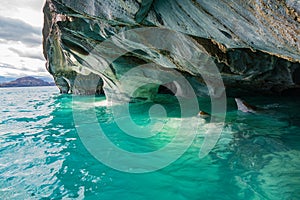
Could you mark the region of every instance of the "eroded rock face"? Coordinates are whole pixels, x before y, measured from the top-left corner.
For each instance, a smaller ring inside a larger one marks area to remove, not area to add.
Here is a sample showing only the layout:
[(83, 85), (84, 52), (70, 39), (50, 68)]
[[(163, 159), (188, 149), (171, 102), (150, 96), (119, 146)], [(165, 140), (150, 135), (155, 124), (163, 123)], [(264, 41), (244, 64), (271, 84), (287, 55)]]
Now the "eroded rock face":
[(44, 37), (44, 54), (47, 60), (47, 69), (54, 76), (56, 83), (63, 93), (92, 94), (104, 92), (109, 98), (120, 100), (135, 98), (150, 99), (159, 91), (160, 85), (164, 85), (175, 94), (181, 96), (188, 96), (189, 90), (173, 78), (180, 75), (191, 84), (196, 95), (211, 95), (220, 96), (225, 92), (221, 83), (217, 81), (216, 72), (209, 67), (214, 65), (221, 72), (227, 95), (232, 96), (267, 94), (289, 94), (300, 89), (300, 2), (295, 0), (252, 0), (248, 1), (224, 0), (209, 1), (203, 0), (88, 0), (84, 1), (70, 0), (47, 0), (44, 8), (45, 20), (43, 33)]

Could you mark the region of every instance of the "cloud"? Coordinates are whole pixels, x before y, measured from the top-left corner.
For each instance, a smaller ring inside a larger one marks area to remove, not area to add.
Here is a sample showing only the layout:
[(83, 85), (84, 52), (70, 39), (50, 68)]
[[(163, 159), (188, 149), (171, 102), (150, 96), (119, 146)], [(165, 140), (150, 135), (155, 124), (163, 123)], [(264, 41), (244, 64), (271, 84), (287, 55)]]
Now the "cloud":
[(16, 72), (12, 73), (12, 69), (13, 71), (18, 70), (20, 72), (27, 72), (25, 73), (23, 74), (36, 74), (37, 72), (39, 73), (43, 72), (44, 73), (46, 72), (46, 68), (41, 66), (42, 67), (32, 68), (31, 68), (23, 66), (17, 67), (13, 65), (5, 63), (0, 63), (0, 72), (3, 71), (4, 71), (8, 74), (9, 73), (15, 74), (16, 76)]
[(1, 56), (0, 63), (0, 75), (5, 76), (11, 76), (18, 77), (27, 75), (36, 76), (38, 75), (43, 76), (50, 76), (45, 67), (45, 60), (42, 54), (42, 37), (43, 15), (42, 10), (45, 0), (28, 0), (24, 1), (16, 0), (1, 0), (0, 15), (0, 52)]
[(29, 72), (36, 72), (39, 70), (33, 70), (29, 68), (25, 67), (18, 67), (5, 63), (0, 63), (0, 69), (6, 69), (6, 72), (9, 72), (11, 70), (17, 70)]
[(4, 17), (0, 15), (0, 39), (2, 39), (10, 41), (18, 41), (28, 46), (40, 46), (42, 42), (41, 31), (42, 30), (38, 27), (31, 26), (31, 25), (24, 22), (22, 20)]
[(43, 61), (45, 60), (41, 52), (39, 51), (34, 51), (36, 52), (30, 51), (29, 50), (25, 52), (26, 51), (22, 51), (12, 47), (9, 47), (8, 49), (13, 52), (17, 54), (21, 57), (36, 59), (42, 60)]
[(0, 63), (0, 69), (5, 69), (3, 68), (8, 69), (20, 69), (12, 65), (4, 63)]
[(30, 8), (30, 9), (38, 11), (41, 10), (42, 6), (44, 3), (44, 1), (42, 0), (26, 0), (26, 3), (25, 1), (15, 0), (1, 0), (2, 9), (8, 9), (25, 8)]

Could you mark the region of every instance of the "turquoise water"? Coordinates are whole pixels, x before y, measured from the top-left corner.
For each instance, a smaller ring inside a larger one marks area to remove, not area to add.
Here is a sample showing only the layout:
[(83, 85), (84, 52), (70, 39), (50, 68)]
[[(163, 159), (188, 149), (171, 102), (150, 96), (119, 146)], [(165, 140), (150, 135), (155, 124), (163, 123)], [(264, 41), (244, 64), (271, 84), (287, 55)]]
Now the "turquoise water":
[[(166, 167), (149, 173), (139, 174), (122, 172), (111, 168), (98, 161), (86, 148), (83, 143), (85, 139), (92, 136), (95, 130), (89, 120), (90, 115), (96, 114), (97, 120), (108, 138), (119, 147), (131, 152), (150, 152), (169, 144), (178, 128), (180, 117), (179, 105), (167, 101), (162, 104), (166, 109), (168, 117), (157, 116), (151, 123), (156, 124), (165, 124), (159, 133), (154, 137), (142, 139), (132, 137), (122, 132), (114, 122), (113, 108), (105, 105), (105, 97), (96, 97), (96, 108), (93, 97), (81, 97), (74, 99), (69, 95), (60, 95), (55, 87), (41, 87), (39, 88), (0, 88), (0, 199), (144, 199), (225, 199), (231, 200), (238, 199), (300, 199), (300, 104), (299, 99), (277, 98), (248, 98), (249, 102), (260, 107), (262, 111), (256, 114), (241, 113), (236, 111), (233, 99), (228, 99), (228, 109), (225, 126), (218, 142), (212, 151), (206, 157), (199, 159), (198, 155), (207, 129), (218, 125), (201, 121), (196, 137), (192, 144), (180, 158)], [(130, 105), (131, 117), (136, 124), (143, 126), (149, 124), (148, 109), (154, 104), (148, 103), (138, 103)], [(200, 107), (208, 109), (209, 103), (208, 99), (199, 99)], [(121, 158), (115, 161), (122, 166), (125, 158)], [(84, 126), (87, 133), (77, 133)], [(191, 117), (191, 128), (196, 117)], [(78, 119), (74, 120), (74, 109)]]

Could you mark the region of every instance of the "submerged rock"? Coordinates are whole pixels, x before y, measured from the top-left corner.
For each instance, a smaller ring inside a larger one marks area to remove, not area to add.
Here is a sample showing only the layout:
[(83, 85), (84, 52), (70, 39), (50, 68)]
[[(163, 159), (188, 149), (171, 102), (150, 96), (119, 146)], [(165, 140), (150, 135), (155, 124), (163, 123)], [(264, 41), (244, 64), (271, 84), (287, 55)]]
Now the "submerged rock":
[(220, 96), (225, 92), (222, 83), (217, 81), (216, 72), (211, 69), (214, 64), (220, 72), (225, 85), (227, 95), (232, 96), (267, 94), (289, 94), (300, 89), (300, 2), (295, 0), (287, 0), (283, 1), (273, 0), (244, 1), (226, 0), (209, 1), (197, 0), (91, 0), (83, 1), (71, 0), (47, 0), (44, 9), (45, 19), (43, 32), (44, 40), (44, 54), (47, 60), (47, 69), (54, 77), (56, 83), (63, 93), (91, 94), (104, 92), (111, 99), (126, 100), (132, 98), (150, 99), (158, 93), (161, 86), (167, 87), (175, 96), (189, 96), (190, 91), (181, 83), (176, 81), (178, 74), (189, 82), (197, 96), (208, 95)]

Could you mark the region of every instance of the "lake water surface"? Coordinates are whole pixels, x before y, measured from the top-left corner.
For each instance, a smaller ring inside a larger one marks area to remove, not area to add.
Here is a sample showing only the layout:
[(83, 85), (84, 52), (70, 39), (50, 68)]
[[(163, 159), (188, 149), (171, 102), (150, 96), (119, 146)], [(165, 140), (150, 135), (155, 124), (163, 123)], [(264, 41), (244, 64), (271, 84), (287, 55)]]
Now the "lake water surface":
[[(228, 111), (224, 128), (218, 142), (208, 156), (200, 159), (198, 155), (207, 129), (218, 125), (202, 120), (192, 144), (180, 158), (166, 167), (147, 173), (138, 174), (122, 172), (103, 164), (90, 153), (83, 141), (97, 131), (89, 121), (89, 117), (95, 114), (96, 118), (107, 138), (120, 148), (130, 152), (152, 152), (165, 146), (174, 138), (180, 119), (179, 104), (166, 101), (161, 104), (166, 110), (167, 117), (158, 117), (152, 120), (152, 125), (164, 124), (155, 137), (141, 139), (125, 134), (117, 125), (112, 111), (113, 107), (105, 105), (105, 97), (78, 97), (74, 98), (70, 95), (60, 95), (56, 87), (41, 87), (37, 88), (0, 88), (0, 199), (100, 199), (104, 200), (119, 199), (195, 200), (204, 199), (222, 199), (226, 200), (245, 199), (300, 199), (300, 104), (299, 99), (286, 98), (248, 98), (249, 102), (263, 108), (263, 112), (255, 114), (242, 113), (236, 110), (234, 99), (228, 99)], [(133, 121), (141, 127), (149, 124), (149, 109), (154, 103), (136, 103), (130, 105), (130, 115)], [(209, 105), (209, 99), (199, 99), (200, 107), (208, 109)], [(124, 165), (124, 157), (113, 161), (120, 165)], [(85, 127), (86, 133), (78, 133), (81, 127)], [(191, 117), (191, 128), (196, 117)], [(94, 145), (104, 146), (101, 142)]]

